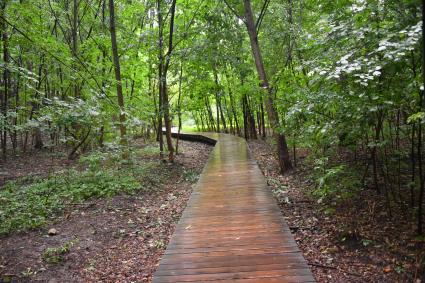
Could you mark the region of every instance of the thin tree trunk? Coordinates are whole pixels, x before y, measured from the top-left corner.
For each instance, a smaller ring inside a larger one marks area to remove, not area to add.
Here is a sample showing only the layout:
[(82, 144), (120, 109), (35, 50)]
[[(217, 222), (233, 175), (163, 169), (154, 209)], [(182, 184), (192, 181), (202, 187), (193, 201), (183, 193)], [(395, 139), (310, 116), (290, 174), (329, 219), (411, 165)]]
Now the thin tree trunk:
[[(72, 25), (71, 32), (72, 44), (71, 51), (75, 61), (77, 61), (78, 43), (78, 35), (77, 31), (78, 25), (78, 0), (73, 0)], [(74, 88), (74, 97), (79, 98), (80, 96), (78, 81), (75, 79), (73, 80)], [(73, 69), (76, 69), (76, 65), (74, 63), (73, 65)]]
[(183, 71), (183, 67), (181, 64), (180, 69), (179, 83), (178, 98), (178, 103), (177, 107), (178, 115), (178, 132), (175, 149), (176, 155), (178, 154), (179, 144), (179, 137), (181, 130), (182, 125), (181, 110), (181, 103), (182, 85)]
[(215, 126), (214, 119), (211, 108), (208, 96), (205, 96), (206, 110), (207, 108), (208, 117), (207, 121), (209, 122), (209, 126), (210, 130), (214, 131), (218, 129)]
[[(35, 96), (35, 100), (31, 102), (32, 106), (31, 114), (30, 115), (30, 119), (32, 119), (35, 112), (36, 114), (40, 108), (40, 104), (38, 100), (39, 92), (41, 88), (42, 85), (43, 67), (45, 63), (45, 59), (44, 55), (42, 55), (40, 61), (40, 65), (38, 69), (38, 82), (36, 86)], [(42, 149), (44, 145), (43, 143), (41, 130), (38, 126), (35, 130), (34, 135), (35, 141), (34, 148), (37, 149)]]
[[(4, 121), (6, 121), (7, 113), (7, 109), (9, 90), (9, 72), (8, 68), (9, 60), (9, 50), (8, 46), (9, 44), (9, 40), (7, 30), (7, 24), (3, 19), (1, 22), (1, 32), (3, 47), (3, 59), (6, 66), (5, 67), (3, 73), (3, 85), (4, 83), (3, 93), (1, 97), (1, 109)], [(4, 127), (1, 131), (1, 138), (2, 156), (5, 160), (7, 156), (7, 131)], [(5, 12), (7, 1), (3, 1), (0, 8), (1, 9), (0, 14), (1, 12), (2, 19), (6, 17), (6, 12)]]
[(265, 119), (263, 103), (263, 99), (261, 98), (260, 104), (261, 114), (261, 120), (262, 134), (262, 138), (264, 139), (266, 138), (266, 134)]
[(173, 48), (174, 21), (175, 15), (176, 4), (176, 0), (173, 0), (171, 4), (170, 15), (170, 27), (168, 41), (168, 50), (165, 56), (163, 54), (163, 21), (161, 7), (161, 0), (158, 0), (157, 3), (159, 28), (160, 36), (160, 53), (159, 72), (160, 76), (159, 87), (160, 97), (162, 97), (162, 108), (164, 117), (164, 121), (166, 130), (166, 140), (169, 154), (168, 155), (168, 159), (170, 163), (174, 162), (174, 148), (171, 135), (171, 131), (170, 108), (168, 94), (167, 75), (168, 71)]
[(246, 94), (243, 94), (242, 102), (243, 114), (243, 119), (244, 133), (244, 137), (246, 140), (249, 139), (248, 128), (248, 115), (246, 98)]
[(256, 113), (256, 117), (258, 129), (258, 133), (261, 138), (262, 135), (261, 120), (260, 113), (261, 115), (261, 111), (258, 106)]
[[(422, 142), (422, 123), (418, 123), (418, 142), (417, 149), (418, 155), (417, 153), (419, 168), (419, 175), (420, 185), (419, 198), (418, 203), (419, 201), (418, 214), (418, 228), (417, 230), (419, 235), (423, 235), (423, 207), (425, 191), (425, 178), (423, 170)], [(422, 81), (425, 85), (425, 0), (422, 0)], [(420, 111), (424, 111), (424, 100), (425, 90), (421, 90), (419, 103)]]
[[(13, 120), (14, 127), (12, 140), (13, 152), (16, 153), (18, 145), (18, 134), (17, 130), (19, 113), (19, 103), (20, 103), (19, 99), (19, 95), (21, 80), (21, 74), (19, 73), (18, 72), (15, 87), (15, 109), (14, 109), (16, 117), (14, 117), (14, 122)], [(20, 67), (22, 64), (21, 65), (22, 60), (21, 55), (20, 55), (18, 60)]]
[(249, 126), (250, 138), (253, 139), (257, 139), (257, 135), (256, 128), (255, 119), (253, 111), (251, 111), (252, 107), (251, 107), (249, 102), (249, 98), (247, 96), (247, 105), (249, 122)]
[(222, 108), (221, 101), (221, 95), (220, 86), (218, 80), (218, 76), (216, 67), (213, 63), (213, 67), (214, 79), (217, 90), (215, 92), (216, 103), (217, 119), (217, 131), (220, 132), (220, 115), (221, 117), (221, 122), (223, 126), (223, 131), (226, 132), (227, 132), (227, 128), (225, 119)]
[(109, 0), (110, 18), (110, 29), (112, 49), (115, 75), (117, 92), (118, 103), (120, 114), (119, 112), (120, 130), (120, 141), (122, 145), (127, 145), (126, 128), (126, 118), (124, 105), (124, 101), (122, 89), (122, 84), (120, 66), (118, 51), (116, 35), (115, 18), (115, 11), (114, 0)]
[(230, 85), (229, 79), (230, 79), (227, 71), (225, 67), (225, 72), (227, 84), (229, 96), (230, 102), (231, 111), (235, 122), (235, 127), (236, 129), (235, 134), (240, 135), (241, 135), (238, 118), (237, 113), (235, 108), (233, 94)]
[(226, 132), (229, 132), (235, 134), (233, 123), (232, 115), (231, 111), (228, 106), (226, 98), (224, 96), (223, 102), (226, 115), (229, 122), (229, 131)]
[(163, 17), (161, 9), (161, 0), (157, 0), (158, 27), (159, 37), (159, 53), (158, 76), (158, 115), (158, 136), (160, 151), (160, 157), (162, 160), (163, 156), (164, 147), (163, 138), (163, 132), (162, 128), (163, 124), (163, 95), (162, 89), (163, 71), (163, 62), (164, 58), (163, 49)]
[(198, 112), (199, 116), (199, 119), (197, 120), (200, 120), (201, 124), (201, 130), (204, 131), (206, 130), (203, 117), (202, 112), (202, 110), (199, 114)]

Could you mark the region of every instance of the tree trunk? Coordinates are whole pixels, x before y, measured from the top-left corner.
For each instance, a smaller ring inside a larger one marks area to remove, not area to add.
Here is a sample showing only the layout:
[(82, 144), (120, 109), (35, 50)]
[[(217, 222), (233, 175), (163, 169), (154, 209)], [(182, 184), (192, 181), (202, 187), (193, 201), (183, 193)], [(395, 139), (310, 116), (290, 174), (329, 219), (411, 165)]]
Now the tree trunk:
[(239, 125), (238, 116), (236, 110), (232, 91), (230, 85), (230, 79), (227, 71), (225, 67), (225, 73), (227, 84), (230, 102), (231, 111), (235, 122), (235, 133), (240, 136), (241, 134)]
[(121, 78), (120, 65), (118, 51), (116, 36), (115, 19), (115, 13), (114, 0), (109, 0), (110, 18), (110, 29), (112, 49), (115, 75), (117, 91), (118, 104), (120, 113), (119, 112), (120, 130), (120, 141), (122, 145), (127, 145), (126, 128), (126, 118), (124, 106), (124, 101), (122, 89), (122, 82)]
[(164, 121), (166, 129), (166, 137), (167, 145), (169, 153), (168, 158), (169, 158), (169, 162), (174, 163), (174, 150), (171, 133), (170, 105), (169, 102), (168, 91), (167, 76), (171, 57), (173, 49), (173, 44), (174, 24), (176, 4), (176, 0), (173, 0), (171, 6), (170, 27), (169, 31), (168, 46), (168, 50), (164, 69), (163, 78), (164, 79), (163, 84), (163, 90), (162, 88), (163, 93), (164, 113)]
[[(9, 90), (9, 72), (8, 68), (9, 58), (9, 50), (8, 46), (9, 40), (7, 30), (7, 24), (3, 19), (1, 22), (1, 34), (3, 46), (3, 58), (5, 66), (3, 73), (3, 82), (4, 86), (3, 91), (1, 98), (1, 109), (4, 121), (6, 121)], [(3, 159), (6, 159), (7, 153), (7, 132), (6, 127), (1, 130), (1, 138), (2, 155)], [(2, 17), (2, 19), (6, 17), (5, 12), (7, 1), (3, 1), (0, 8), (1, 9), (0, 14)]]
[(227, 100), (224, 96), (224, 99), (222, 101), (224, 105), (221, 105), (224, 107), (227, 118), (229, 122), (229, 130), (225, 132), (235, 134), (234, 128), (233, 125), (232, 113), (231, 113), (230, 109), (227, 104)]
[(207, 122), (209, 122), (209, 127), (211, 131), (217, 130), (216, 131), (218, 132), (216, 127), (215, 126), (213, 115), (210, 104), (208, 96), (205, 96), (205, 100), (206, 106), (208, 117)]
[[(418, 128), (418, 143), (417, 147), (418, 153), (417, 158), (418, 156), (419, 171), (420, 189), (419, 193), (418, 222), (418, 234), (421, 235), (423, 234), (423, 207), (425, 191), (425, 178), (423, 170), (422, 141), (423, 143), (422, 136), (422, 123), (419, 123)], [(425, 0), (422, 0), (422, 81), (425, 85)], [(420, 111), (424, 111), (424, 100), (425, 90), (422, 90), (420, 94), (420, 99), (419, 103)]]
[(261, 113), (260, 117), (261, 119), (260, 118), (261, 125), (259, 127), (263, 128), (262, 129), (261, 133), (262, 132), (261, 136), (264, 140), (266, 138), (266, 134), (265, 119), (263, 103), (263, 99), (261, 97), (260, 100), (260, 109)]
[(160, 150), (160, 157), (162, 160), (163, 156), (164, 147), (163, 138), (163, 132), (162, 128), (163, 124), (162, 117), (163, 119), (163, 95), (162, 88), (163, 82), (162, 84), (163, 76), (163, 62), (164, 58), (163, 49), (163, 17), (161, 9), (161, 0), (157, 0), (157, 6), (158, 24), (159, 40), (158, 44), (159, 50), (158, 78), (158, 108), (158, 138)]
[[(78, 0), (73, 0), (72, 24), (71, 33), (72, 43), (71, 52), (75, 62), (77, 61), (78, 43), (78, 35), (77, 31), (78, 27)], [(79, 98), (80, 94), (78, 80), (74, 78), (73, 83), (74, 93), (74, 97)], [(77, 67), (74, 63), (72, 66), (75, 71)]]
[(274, 105), (274, 101), (273, 92), (268, 82), (260, 49), (251, 6), (251, 0), (244, 0), (245, 22), (250, 40), (251, 48), (259, 78), (261, 82), (261, 87), (267, 91), (266, 103), (269, 120), (277, 142), (278, 148), (278, 154), (280, 169), (282, 173), (291, 169), (292, 169), (292, 165), (285, 136), (278, 133), (279, 129), (279, 117)]
[(182, 125), (181, 110), (181, 103), (182, 85), (183, 71), (183, 67), (181, 64), (180, 69), (179, 81), (178, 100), (177, 110), (178, 112), (178, 132), (175, 149), (176, 155), (178, 154), (179, 144), (179, 137), (181, 130)]
[[(38, 82), (36, 86), (35, 97), (34, 101), (31, 102), (32, 106), (32, 108), (30, 114), (30, 119), (32, 119), (34, 114), (38, 112), (40, 107), (40, 104), (38, 100), (40, 90), (42, 85), (43, 67), (45, 63), (45, 57), (43, 54), (40, 59), (40, 65), (38, 69)], [(37, 149), (42, 149), (44, 145), (43, 142), (42, 135), (40, 127), (37, 127), (34, 131), (33, 139), (34, 137), (35, 139), (34, 148)]]
[(247, 107), (246, 98), (246, 94), (243, 94), (242, 102), (243, 114), (243, 123), (244, 133), (244, 137), (246, 140), (249, 139), (248, 130), (248, 120)]

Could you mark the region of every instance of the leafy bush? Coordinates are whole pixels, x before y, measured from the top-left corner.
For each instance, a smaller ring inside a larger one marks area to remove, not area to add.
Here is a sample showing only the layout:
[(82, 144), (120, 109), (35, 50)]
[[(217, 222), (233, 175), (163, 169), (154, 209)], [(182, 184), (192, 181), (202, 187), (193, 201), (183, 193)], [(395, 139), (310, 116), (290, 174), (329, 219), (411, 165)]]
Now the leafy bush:
[(326, 212), (330, 213), (334, 212), (334, 207), (338, 202), (352, 198), (356, 195), (360, 187), (360, 182), (355, 170), (347, 170), (346, 165), (339, 165), (327, 168), (328, 158), (320, 158), (315, 161), (314, 171), (312, 177), (316, 184), (316, 188), (313, 192), (313, 196), (317, 198), (318, 202), (326, 205)]
[(58, 247), (51, 248), (47, 248), (44, 252), (42, 256), (43, 261), (47, 263), (56, 264), (62, 261), (63, 261), (63, 259), (64, 255), (69, 253), (74, 243), (73, 241), (70, 241), (66, 242), (62, 245)]
[(199, 175), (196, 171), (189, 169), (183, 171), (183, 179), (191, 183), (195, 183), (198, 179)]
[(160, 151), (158, 147), (156, 146), (151, 146), (149, 145), (140, 150), (140, 154), (144, 156), (155, 156), (159, 155)]
[(74, 203), (78, 203), (92, 198), (111, 197), (119, 193), (131, 194), (140, 190), (150, 188), (158, 184), (159, 179), (149, 177), (156, 174), (159, 165), (155, 163), (138, 162), (133, 160), (130, 165), (112, 161), (108, 155), (96, 152), (81, 161), (87, 165), (87, 170), (79, 171), (73, 169), (56, 173), (45, 179), (38, 178), (29, 184), (25, 179), (7, 183), (0, 192), (0, 234), (5, 234), (15, 231), (19, 231), (39, 227), (55, 217), (65, 206)]

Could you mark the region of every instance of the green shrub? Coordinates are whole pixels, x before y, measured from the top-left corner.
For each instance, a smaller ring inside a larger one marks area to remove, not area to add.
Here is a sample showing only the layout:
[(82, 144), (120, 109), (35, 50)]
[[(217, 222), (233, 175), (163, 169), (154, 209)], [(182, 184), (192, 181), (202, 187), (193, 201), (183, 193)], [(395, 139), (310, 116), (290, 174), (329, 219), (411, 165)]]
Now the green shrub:
[(47, 248), (43, 253), (42, 258), (44, 262), (52, 264), (56, 264), (62, 261), (63, 261), (63, 259), (64, 255), (69, 253), (74, 243), (73, 241), (70, 241), (66, 242), (62, 245), (58, 247), (51, 248)]
[(346, 165), (337, 165), (328, 168), (328, 158), (320, 158), (315, 160), (315, 164), (312, 176), (317, 188), (313, 191), (313, 196), (317, 198), (318, 203), (323, 203), (325, 206), (326, 212), (330, 213), (334, 213), (334, 206), (340, 202), (355, 197), (361, 186), (359, 177), (355, 170), (347, 170)]
[[(80, 161), (87, 164), (87, 169), (83, 171), (73, 169), (56, 173), (44, 179), (33, 179), (32, 183), (25, 182), (20, 180), (7, 183), (0, 192), (0, 234), (5, 234), (15, 231), (19, 231), (39, 227), (55, 217), (69, 204), (82, 202), (92, 198), (111, 197), (119, 193), (131, 194), (143, 189), (145, 190), (156, 186), (161, 180), (157, 173), (159, 164), (151, 162), (130, 161), (130, 165), (112, 161), (116, 155), (108, 156), (108, 154), (94, 153)], [(108, 166), (103, 166), (106, 162)]]
[(144, 148), (140, 150), (140, 154), (144, 156), (156, 156), (160, 154), (160, 151), (158, 147), (157, 146), (153, 146), (147, 145), (149, 146), (145, 146)]
[(187, 181), (191, 183), (195, 183), (198, 180), (199, 174), (193, 170), (189, 169), (183, 171), (183, 178), (186, 182)]

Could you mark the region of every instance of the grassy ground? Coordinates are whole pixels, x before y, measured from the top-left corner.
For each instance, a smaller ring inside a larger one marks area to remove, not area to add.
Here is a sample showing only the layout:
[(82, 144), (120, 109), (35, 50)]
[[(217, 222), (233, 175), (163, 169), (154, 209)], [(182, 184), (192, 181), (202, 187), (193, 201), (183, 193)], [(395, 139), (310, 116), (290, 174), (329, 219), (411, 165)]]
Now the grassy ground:
[(182, 129), (181, 131), (184, 132), (188, 132), (186, 133), (193, 132), (198, 132), (198, 130), (196, 126), (194, 125), (184, 125), (183, 124)]

